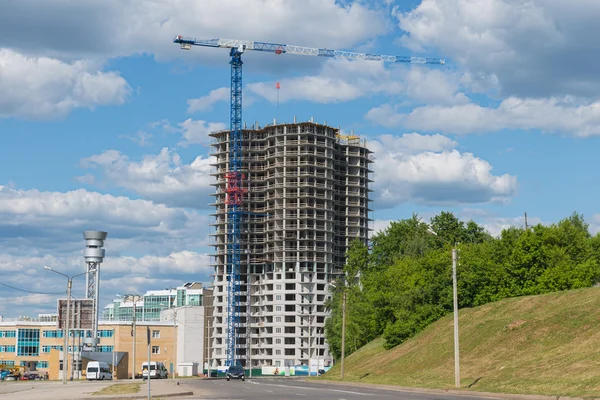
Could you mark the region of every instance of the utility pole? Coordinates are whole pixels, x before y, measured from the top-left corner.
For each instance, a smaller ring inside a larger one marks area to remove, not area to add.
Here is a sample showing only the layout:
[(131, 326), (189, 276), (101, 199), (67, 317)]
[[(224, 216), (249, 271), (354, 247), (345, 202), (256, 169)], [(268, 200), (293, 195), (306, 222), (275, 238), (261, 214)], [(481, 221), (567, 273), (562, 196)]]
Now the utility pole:
[(211, 375), (211, 365), (212, 361), (211, 352), (211, 331), (210, 320), (209, 318), (208, 325), (208, 376), (210, 379)]
[(344, 370), (345, 348), (345, 339), (346, 317), (346, 308), (347, 294), (345, 288), (343, 293), (342, 310), (342, 333), (341, 356), (341, 380), (345, 379), (344, 378)]
[(68, 365), (69, 361), (68, 350), (69, 322), (70, 314), (71, 292), (72, 286), (72, 281), (75, 277), (87, 274), (88, 272), (81, 273), (70, 277), (63, 273), (55, 270), (47, 266), (44, 266), (44, 270), (45, 269), (63, 276), (67, 278), (67, 307), (66, 316), (62, 319), (64, 323), (64, 332), (63, 365), (63, 384), (67, 384)]
[(116, 356), (115, 352), (116, 348), (116, 330), (117, 329), (113, 328), (112, 335), (113, 335), (112, 364), (112, 370), (113, 380), (117, 379), (116, 378), (116, 365), (115, 367), (116, 359), (115, 355)]
[(173, 347), (172, 356), (173, 361), (172, 364), (172, 379), (175, 379), (176, 361), (176, 349), (175, 345), (177, 330), (176, 326), (177, 316), (177, 310), (175, 307), (173, 310), (173, 334), (174, 336), (172, 346)]
[[(72, 382), (74, 378), (75, 364), (75, 324), (75, 317), (78, 313), (73, 312), (72, 314), (71, 312), (72, 326), (71, 331), (72, 335), (72, 339), (71, 341), (72, 345), (71, 352), (71, 357), (72, 361), (71, 364), (72, 368), (71, 369), (70, 379)], [(75, 308), (77, 303), (74, 304)]]
[[(147, 370), (148, 392), (148, 400), (152, 399), (151, 398), (151, 345), (151, 340), (150, 327), (148, 324), (147, 329), (147, 353), (148, 359)], [(158, 374), (158, 370), (156, 370), (157, 375)]]
[(67, 376), (69, 368), (68, 345), (69, 327), (70, 305), (71, 301), (72, 279), (68, 277), (67, 300), (67, 308), (66, 323), (64, 343), (63, 360), (63, 384), (67, 384)]
[(452, 265), (453, 287), (453, 297), (454, 319), (454, 339), (455, 361), (455, 384), (456, 388), (460, 388), (460, 374), (459, 351), (459, 339), (458, 316), (458, 310), (457, 287), (457, 251), (455, 246), (452, 250)]
[(135, 373), (136, 351), (136, 302), (134, 297), (133, 304), (133, 316), (132, 327), (133, 345), (132, 356), (133, 354), (132, 367), (132, 380), (135, 379)]
[(311, 376), (311, 361), (312, 363), (311, 356), (311, 349), (312, 351), (311, 344), (311, 323), (312, 317), (311, 319), (312, 307), (312, 303), (309, 303), (308, 322), (308, 366), (309, 376)]

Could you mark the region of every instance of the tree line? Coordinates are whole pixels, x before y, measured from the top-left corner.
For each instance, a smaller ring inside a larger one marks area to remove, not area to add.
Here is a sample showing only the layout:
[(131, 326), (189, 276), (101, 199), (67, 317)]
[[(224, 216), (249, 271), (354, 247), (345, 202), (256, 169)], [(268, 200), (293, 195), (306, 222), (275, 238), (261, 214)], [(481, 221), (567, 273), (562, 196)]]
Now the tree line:
[(332, 313), (325, 323), (325, 333), (332, 353), (337, 360), (341, 354), (342, 308), (342, 291), (347, 292), (346, 339), (346, 356), (379, 336), (383, 336), (386, 348), (391, 348), (410, 338), (430, 324), (452, 311), (453, 305), (451, 248), (456, 245), (458, 252), (458, 264), (457, 271), (459, 308), (473, 307), (511, 297), (531, 295), (592, 286), (600, 280), (600, 234), (592, 236), (582, 215), (575, 213), (551, 226), (535, 225), (527, 229), (515, 227), (505, 228), (498, 237), (493, 237), (474, 221), (462, 222), (450, 212), (442, 212), (426, 224), (415, 214), (411, 218), (394, 222), (371, 238), (370, 248), (356, 239), (347, 251), (347, 263), (344, 271), (347, 278), (337, 283), (325, 307)]

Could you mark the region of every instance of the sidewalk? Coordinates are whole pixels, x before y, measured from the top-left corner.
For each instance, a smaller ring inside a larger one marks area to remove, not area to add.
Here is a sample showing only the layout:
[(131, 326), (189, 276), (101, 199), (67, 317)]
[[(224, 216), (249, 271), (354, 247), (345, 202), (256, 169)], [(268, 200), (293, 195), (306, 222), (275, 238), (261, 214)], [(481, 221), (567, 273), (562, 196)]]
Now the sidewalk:
[[(120, 380), (112, 382), (111, 381), (93, 382), (79, 381), (71, 382), (66, 385), (56, 381), (49, 382), (37, 381), (29, 383), (23, 382), (4, 382), (0, 384), (0, 400), (16, 399), (23, 400), (38, 400), (42, 399), (63, 400), (69, 400), (92, 399), (98, 400), (133, 399), (143, 399), (147, 398), (147, 383), (140, 380), (133, 381), (140, 384), (140, 392), (133, 394), (124, 394), (107, 396), (105, 395), (92, 395), (104, 388), (117, 384), (123, 384), (132, 383), (132, 381)], [(181, 382), (177, 385), (178, 380), (151, 380), (151, 394), (152, 398), (166, 398), (180, 396), (189, 396), (193, 395), (193, 390)]]

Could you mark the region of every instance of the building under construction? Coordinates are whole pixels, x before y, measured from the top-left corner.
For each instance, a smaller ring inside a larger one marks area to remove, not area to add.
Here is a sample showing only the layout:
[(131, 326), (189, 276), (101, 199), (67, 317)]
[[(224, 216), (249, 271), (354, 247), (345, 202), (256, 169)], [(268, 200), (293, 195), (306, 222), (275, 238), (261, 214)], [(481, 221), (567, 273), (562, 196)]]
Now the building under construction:
[[(339, 129), (311, 122), (269, 125), (262, 128), (256, 125), (242, 130), (242, 150), (243, 196), (241, 223), (239, 281), (235, 290), (235, 314), (236, 360), (247, 367), (308, 365), (324, 367), (333, 361), (324, 339), (325, 301), (330, 295), (328, 284), (342, 273), (346, 251), (351, 242), (357, 238), (366, 243), (368, 239), (370, 212), (371, 153), (366, 146), (366, 141), (355, 136), (341, 135)], [(212, 152), (216, 191), (211, 234), (214, 262), (214, 311), (210, 337), (212, 366), (226, 365), (228, 329), (228, 249), (227, 175), (230, 168), (230, 130), (211, 133), (214, 140)]]

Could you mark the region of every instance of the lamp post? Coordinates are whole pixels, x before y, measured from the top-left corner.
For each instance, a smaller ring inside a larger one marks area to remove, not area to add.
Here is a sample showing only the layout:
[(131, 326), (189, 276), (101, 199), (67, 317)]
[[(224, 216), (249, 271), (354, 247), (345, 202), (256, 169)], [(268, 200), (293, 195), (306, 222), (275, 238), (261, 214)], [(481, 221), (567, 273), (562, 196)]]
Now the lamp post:
[(132, 380), (136, 379), (135, 378), (135, 373), (136, 351), (136, 322), (137, 320), (136, 313), (137, 315), (136, 304), (138, 300), (143, 299), (143, 296), (134, 294), (129, 294), (121, 296), (117, 294), (116, 297), (122, 297), (125, 302), (131, 300), (133, 304), (132, 332), (133, 341), (132, 348)]
[[(452, 257), (452, 269), (453, 291), (453, 316), (454, 344), (455, 378), (455, 387), (460, 389), (460, 363), (459, 340), (458, 303), (457, 288), (457, 251), (456, 244), (454, 244), (451, 251)], [(429, 233), (438, 236), (436, 232), (429, 227), (427, 231)]]
[(64, 334), (63, 362), (63, 384), (67, 384), (68, 364), (68, 344), (69, 322), (70, 305), (72, 284), (72, 280), (76, 277), (87, 274), (87, 271), (76, 275), (70, 276), (44, 265), (44, 269), (58, 274), (63, 276), (67, 278), (67, 310), (65, 318), (63, 320), (65, 321)]
[[(173, 308), (173, 330), (172, 351), (172, 369), (171, 371), (172, 379), (175, 379), (176, 361), (176, 350), (175, 345), (177, 330), (177, 308)], [(158, 305), (164, 307), (165, 305), (163, 302)]]

